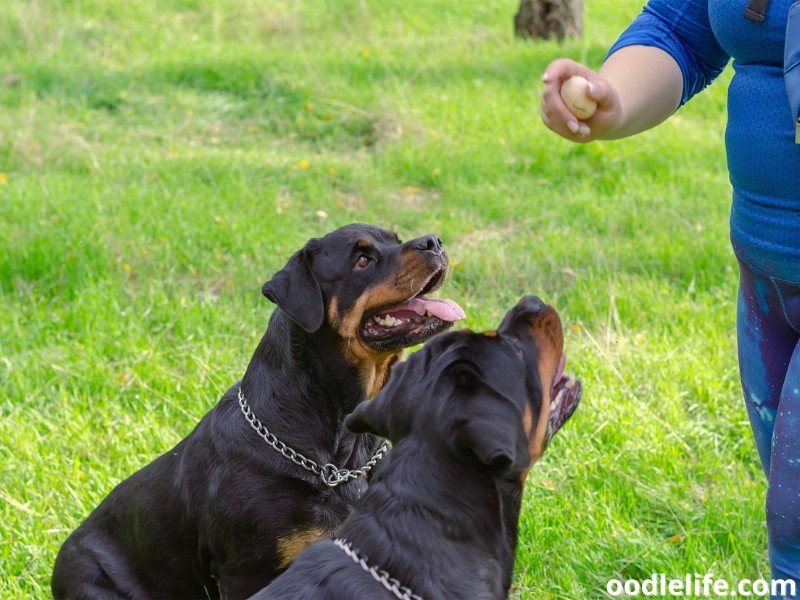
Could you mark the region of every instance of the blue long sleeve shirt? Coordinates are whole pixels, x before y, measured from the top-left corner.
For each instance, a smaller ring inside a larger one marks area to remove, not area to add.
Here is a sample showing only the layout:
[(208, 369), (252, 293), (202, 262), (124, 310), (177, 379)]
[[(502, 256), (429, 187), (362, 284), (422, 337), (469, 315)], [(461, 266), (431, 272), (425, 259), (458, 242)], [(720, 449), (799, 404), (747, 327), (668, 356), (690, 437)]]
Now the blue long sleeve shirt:
[(800, 261), (800, 145), (794, 142), (795, 130), (783, 77), (783, 57), (787, 17), (792, 0), (771, 0), (763, 23), (759, 24), (743, 17), (748, 0), (650, 0), (639, 15), (609, 51), (609, 55), (624, 46), (637, 45), (655, 46), (670, 54), (682, 70), (684, 86), (681, 104), (686, 102), (712, 82), (733, 57), (734, 73), (728, 92), (728, 119), (725, 137), (728, 165), (733, 191), (731, 218), (731, 234), (735, 243), (768, 259)]

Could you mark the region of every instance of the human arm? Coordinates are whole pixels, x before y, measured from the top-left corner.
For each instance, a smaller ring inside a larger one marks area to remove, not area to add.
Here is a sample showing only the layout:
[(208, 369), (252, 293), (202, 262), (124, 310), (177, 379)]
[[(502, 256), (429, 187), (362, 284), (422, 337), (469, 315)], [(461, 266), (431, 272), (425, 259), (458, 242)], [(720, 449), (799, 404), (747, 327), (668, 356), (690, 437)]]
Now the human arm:
[[(654, 126), (666, 119), (682, 104), (707, 86), (724, 68), (730, 58), (716, 40), (709, 21), (708, 0), (650, 0), (642, 12), (625, 31), (610, 50), (605, 62), (597, 73), (569, 59), (556, 59), (547, 68), (543, 78), (545, 85), (542, 97), (542, 119), (550, 129), (570, 140), (582, 142), (598, 139), (614, 139), (634, 134)], [(591, 84), (590, 97), (598, 102), (598, 111), (583, 123), (571, 115), (560, 97), (561, 83), (574, 74), (583, 75)]]
[[(583, 142), (599, 139), (615, 139), (630, 136), (655, 126), (673, 114), (680, 104), (683, 88), (683, 80), (680, 68), (671, 56), (659, 48), (635, 45), (624, 47), (610, 56), (597, 73), (569, 59), (558, 59), (549, 65), (543, 77), (545, 85), (542, 97), (542, 120), (551, 130), (572, 141)], [(576, 73), (589, 81), (589, 97), (597, 102), (597, 112), (583, 124), (571, 113), (560, 97), (561, 83)]]

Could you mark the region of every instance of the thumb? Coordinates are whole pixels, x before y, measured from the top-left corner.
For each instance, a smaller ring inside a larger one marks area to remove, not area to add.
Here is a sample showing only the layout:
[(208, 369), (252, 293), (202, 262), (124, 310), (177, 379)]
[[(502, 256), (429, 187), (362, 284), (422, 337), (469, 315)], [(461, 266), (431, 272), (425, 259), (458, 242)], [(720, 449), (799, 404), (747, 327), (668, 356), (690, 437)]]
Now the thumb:
[(616, 97), (615, 91), (612, 85), (606, 80), (597, 76), (588, 80), (588, 84), (586, 88), (586, 95), (597, 103), (599, 108), (607, 108), (612, 105)]

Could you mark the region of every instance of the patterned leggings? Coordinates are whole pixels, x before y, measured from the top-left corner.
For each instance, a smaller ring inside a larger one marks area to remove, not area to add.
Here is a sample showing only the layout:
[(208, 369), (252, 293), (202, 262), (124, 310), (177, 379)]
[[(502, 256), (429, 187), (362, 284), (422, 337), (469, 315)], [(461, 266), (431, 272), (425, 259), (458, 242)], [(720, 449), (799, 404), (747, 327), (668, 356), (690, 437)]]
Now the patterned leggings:
[(800, 265), (779, 263), (760, 259), (741, 249), (734, 243), (740, 266), (740, 277), (737, 312), (739, 367), (746, 406), (763, 469), (769, 481), (766, 503), (769, 555), (773, 579), (794, 579), (800, 593), (800, 282)]

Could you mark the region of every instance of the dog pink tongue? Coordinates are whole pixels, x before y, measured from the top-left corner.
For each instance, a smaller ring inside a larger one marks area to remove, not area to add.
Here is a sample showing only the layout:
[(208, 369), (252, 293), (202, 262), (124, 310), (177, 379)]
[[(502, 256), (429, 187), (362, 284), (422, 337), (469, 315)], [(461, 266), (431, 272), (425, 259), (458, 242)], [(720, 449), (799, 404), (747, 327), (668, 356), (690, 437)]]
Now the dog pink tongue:
[(455, 302), (449, 299), (432, 299), (420, 296), (396, 308), (415, 312), (418, 315), (423, 316), (427, 313), (443, 321), (452, 322), (460, 320), (466, 317), (464, 310)]

